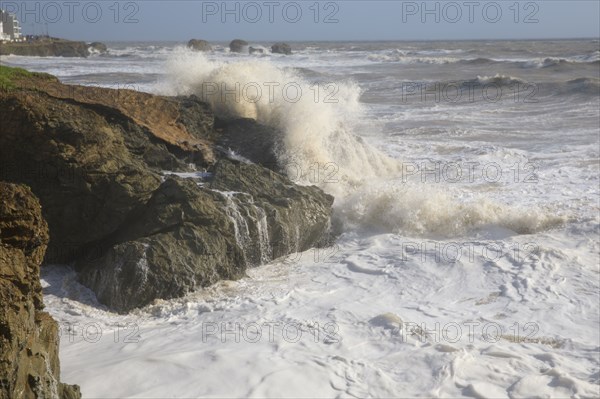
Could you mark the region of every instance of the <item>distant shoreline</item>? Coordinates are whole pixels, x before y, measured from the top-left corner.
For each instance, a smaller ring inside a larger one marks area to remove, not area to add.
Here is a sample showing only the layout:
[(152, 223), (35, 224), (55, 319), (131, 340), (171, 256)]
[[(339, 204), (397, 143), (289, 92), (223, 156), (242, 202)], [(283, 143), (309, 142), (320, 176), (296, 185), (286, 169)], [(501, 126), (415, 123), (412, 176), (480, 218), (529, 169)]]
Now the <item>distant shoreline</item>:
[(100, 42), (96, 42), (88, 43), (84, 41), (74, 41), (66, 39), (43, 36), (29, 36), (27, 41), (13, 42), (0, 42), (0, 55), (9, 56), (7, 55), (28, 56), (49, 57), (56, 56), (85, 58), (89, 56), (94, 52), (102, 53), (106, 51), (106, 45)]

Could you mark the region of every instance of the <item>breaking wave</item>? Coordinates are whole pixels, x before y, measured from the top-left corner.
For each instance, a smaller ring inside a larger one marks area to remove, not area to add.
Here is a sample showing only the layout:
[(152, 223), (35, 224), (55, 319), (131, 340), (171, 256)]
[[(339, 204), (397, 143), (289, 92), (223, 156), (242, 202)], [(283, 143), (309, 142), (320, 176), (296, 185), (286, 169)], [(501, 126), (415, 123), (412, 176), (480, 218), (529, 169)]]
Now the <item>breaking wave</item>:
[(583, 65), (600, 65), (600, 51), (596, 51), (589, 54), (580, 55), (564, 58), (550, 57), (543, 59), (538, 59), (529, 61), (525, 63), (525, 67), (545, 68), (560, 67), (565, 67)]
[[(285, 132), (285, 136), (277, 151), (278, 160), (284, 165), (292, 163), (307, 173), (315, 165), (321, 166), (333, 163), (339, 167), (338, 177), (342, 185), (357, 186), (362, 180), (391, 174), (398, 170), (397, 162), (378, 151), (352, 132), (364, 113), (360, 100), (361, 91), (358, 85), (352, 81), (338, 82), (328, 88), (320, 85), (318, 92), (314, 83), (307, 80), (292, 68), (282, 68), (263, 60), (248, 60), (228, 63), (208, 60), (201, 54), (187, 54), (170, 63), (171, 79), (165, 89), (168, 94), (194, 94), (209, 102), (218, 116), (251, 118)], [(311, 184), (308, 173), (303, 174), (305, 184)]]
[(343, 199), (344, 204), (340, 208), (343, 215), (344, 229), (365, 229), (376, 232), (380, 231), (427, 236), (441, 236), (452, 237), (466, 234), (472, 230), (494, 225), (510, 230), (518, 234), (530, 234), (556, 226), (565, 221), (564, 217), (552, 214), (550, 211), (539, 208), (525, 208), (498, 203), (481, 196), (476, 196), (469, 200), (459, 200), (460, 193), (454, 193), (446, 187), (442, 188), (429, 186), (425, 189), (417, 186), (384, 184), (356, 192)]
[(579, 78), (567, 81), (566, 85), (569, 92), (578, 93), (586, 93), (596, 95), (600, 95), (600, 79), (596, 78), (589, 78), (585, 77), (583, 78)]
[[(201, 54), (181, 54), (169, 62), (170, 77), (160, 91), (169, 95), (197, 95), (210, 103), (217, 115), (224, 117), (240, 117), (251, 118), (284, 132), (284, 137), (277, 149), (278, 160), (283, 164), (293, 163), (302, 171), (300, 184), (314, 184), (309, 175), (315, 166), (335, 165), (334, 181), (322, 179), (317, 185), (335, 197), (335, 224), (345, 230), (377, 228), (389, 232), (411, 232), (415, 234), (459, 234), (473, 228), (491, 224), (502, 226), (519, 233), (529, 233), (549, 227), (558, 220), (549, 212), (530, 210), (520, 210), (482, 198), (467, 202), (443, 189), (435, 189), (430, 186), (416, 186), (394, 183), (401, 170), (401, 161), (390, 157), (367, 143), (356, 134), (359, 124), (366, 116), (360, 101), (361, 88), (352, 81), (335, 82), (335, 95), (327, 102), (323, 95), (315, 99), (314, 83), (309, 81), (293, 68), (278, 67), (266, 60), (243, 60), (235, 62), (212, 61)], [(480, 76), (479, 80), (510, 82), (519, 79), (500, 75), (490, 78)], [(258, 95), (257, 86), (262, 88), (262, 96)], [(236, 97), (231, 91), (243, 92)], [(243, 94), (244, 87), (253, 89)], [(291, 89), (287, 93), (282, 89), (287, 86)], [(275, 88), (269, 92), (268, 85)], [(298, 177), (296, 168), (294, 179)]]
[(501, 74), (497, 74), (493, 76), (479, 76), (474, 80), (472, 82), (482, 85), (494, 84), (500, 86), (508, 86), (516, 84), (521, 84), (528, 83), (524, 80), (516, 77)]

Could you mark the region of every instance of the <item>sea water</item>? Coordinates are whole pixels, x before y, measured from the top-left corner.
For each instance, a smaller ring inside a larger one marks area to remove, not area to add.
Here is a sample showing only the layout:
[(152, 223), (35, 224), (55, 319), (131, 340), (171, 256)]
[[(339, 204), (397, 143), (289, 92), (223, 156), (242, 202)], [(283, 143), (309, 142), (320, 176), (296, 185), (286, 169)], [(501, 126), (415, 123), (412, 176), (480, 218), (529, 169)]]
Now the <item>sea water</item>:
[(180, 299), (161, 301), (125, 316), (112, 314), (96, 302), (93, 293), (78, 284), (73, 271), (66, 266), (48, 266), (42, 269), (46, 308), (60, 323), (62, 380), (81, 385), (85, 397), (195, 397), (199, 396), (282, 397), (415, 397), (419, 396), (524, 397), (597, 397), (600, 385), (599, 281), (600, 171), (600, 43), (596, 40), (564, 41), (393, 42), (293, 43), (293, 56), (231, 54), (223, 43), (207, 54), (192, 53), (177, 43), (109, 43), (109, 53), (80, 59), (4, 56), (1, 63), (54, 74), (64, 82), (136, 90), (168, 95), (195, 94), (208, 101), (219, 115), (252, 118), (285, 132), (276, 154), (295, 183), (317, 185), (335, 197), (333, 221), (340, 234), (333, 246), (295, 254), (249, 270), (248, 277), (236, 282), (224, 282)]

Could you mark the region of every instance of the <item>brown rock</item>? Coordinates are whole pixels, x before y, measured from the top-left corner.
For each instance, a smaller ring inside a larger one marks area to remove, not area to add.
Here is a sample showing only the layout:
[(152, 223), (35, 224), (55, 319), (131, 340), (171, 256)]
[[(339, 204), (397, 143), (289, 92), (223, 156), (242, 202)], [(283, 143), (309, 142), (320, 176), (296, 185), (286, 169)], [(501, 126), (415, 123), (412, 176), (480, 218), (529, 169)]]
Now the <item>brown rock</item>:
[(207, 106), (193, 98), (179, 99), (162, 97), (126, 90), (119, 91), (106, 89), (64, 85), (52, 80), (30, 79), (22, 84), (22, 89), (8, 92), (0, 92), (0, 106), (4, 110), (0, 138), (0, 179), (29, 185), (42, 202), (52, 236), (46, 261), (54, 263), (69, 262), (86, 252), (88, 246), (116, 231), (130, 211), (146, 201), (161, 182), (160, 170), (185, 170), (189, 161), (205, 166), (214, 162), (214, 154), (206, 140), (213, 128), (213, 117)]
[(60, 382), (60, 371), (58, 355), (58, 326), (51, 316), (43, 311), (42, 289), (39, 278), (39, 269), (48, 241), (48, 226), (42, 217), (40, 203), (26, 186), (9, 184), (0, 181), (0, 348), (0, 398), (79, 398), (81, 395), (77, 386), (70, 386)]

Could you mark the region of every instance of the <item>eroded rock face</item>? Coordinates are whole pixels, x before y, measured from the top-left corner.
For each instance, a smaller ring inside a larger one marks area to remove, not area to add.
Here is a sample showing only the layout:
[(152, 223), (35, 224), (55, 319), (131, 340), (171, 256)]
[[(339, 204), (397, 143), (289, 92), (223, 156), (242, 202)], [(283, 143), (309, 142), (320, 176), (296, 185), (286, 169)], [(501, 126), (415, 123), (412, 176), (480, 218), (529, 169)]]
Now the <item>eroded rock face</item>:
[(58, 355), (58, 326), (48, 313), (42, 311), (43, 302), (39, 271), (48, 241), (48, 227), (42, 216), (40, 204), (30, 190), (25, 186), (0, 182), (0, 377), (0, 398), (81, 398), (79, 387), (67, 385), (60, 382), (60, 371)]
[[(244, 276), (246, 268), (319, 244), (328, 227), (333, 198), (314, 187), (299, 187), (278, 173), (274, 148), (279, 133), (250, 120), (217, 121), (210, 109), (196, 97), (162, 97), (136, 92), (62, 85), (54, 79), (29, 78), (16, 90), (0, 92), (0, 106), (5, 112), (0, 133), (0, 179), (28, 184), (40, 199), (51, 236), (46, 262), (55, 263), (75, 262), (82, 281), (96, 292), (100, 301), (121, 312), (148, 304), (158, 298), (173, 298), (223, 279), (236, 279)], [(244, 155), (256, 165), (228, 160), (224, 147), (245, 148)], [(189, 172), (205, 171), (200, 178), (165, 177), (177, 172)]]
[(212, 51), (212, 47), (208, 41), (196, 39), (192, 39), (187, 43), (188, 48), (192, 49), (192, 50), (204, 52)]
[(230, 44), (230, 51), (239, 53), (246, 52), (249, 45), (249, 43), (243, 40), (239, 39), (234, 39)]

